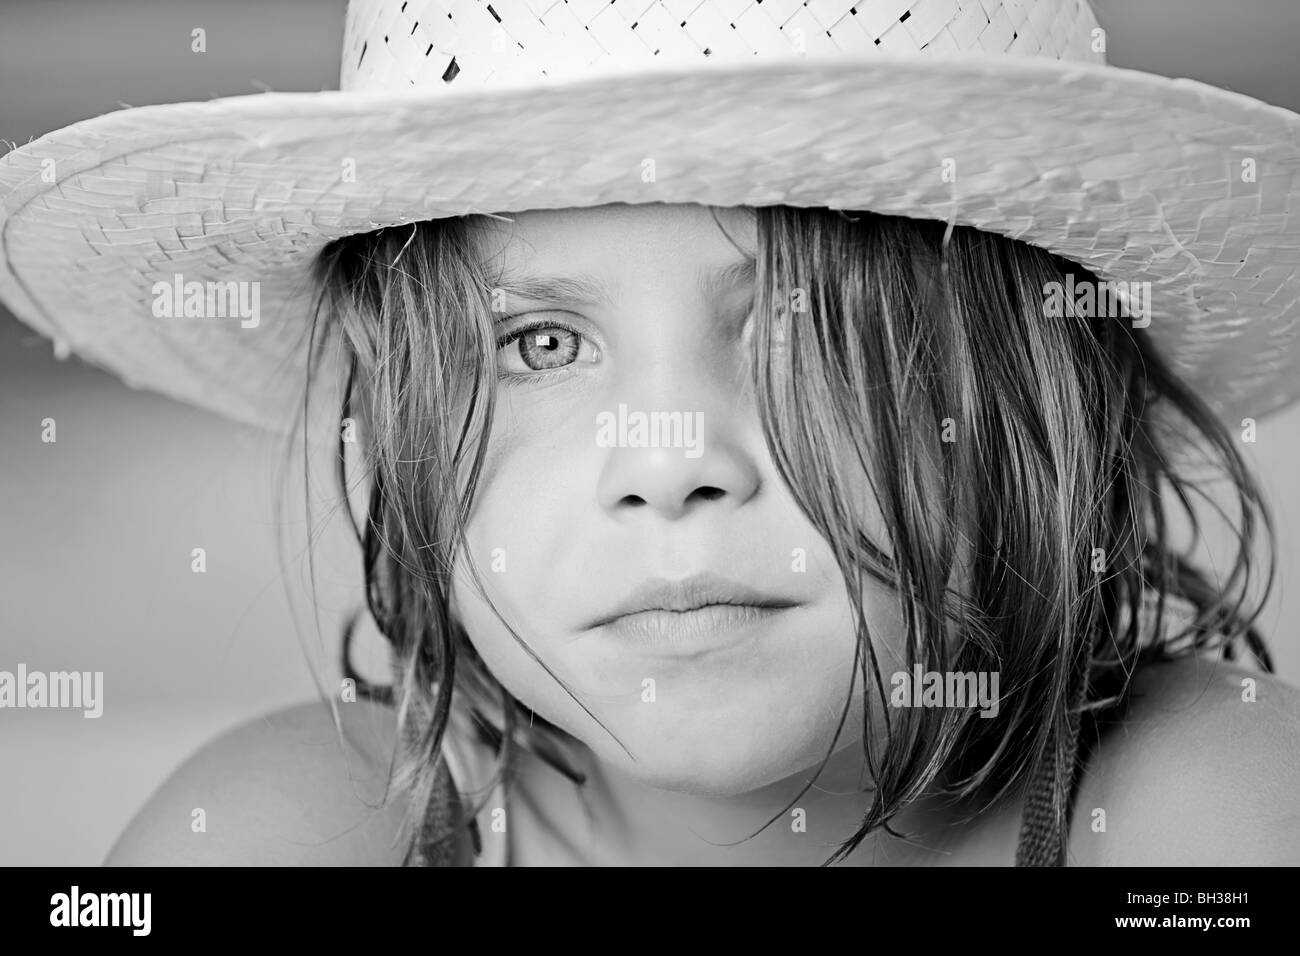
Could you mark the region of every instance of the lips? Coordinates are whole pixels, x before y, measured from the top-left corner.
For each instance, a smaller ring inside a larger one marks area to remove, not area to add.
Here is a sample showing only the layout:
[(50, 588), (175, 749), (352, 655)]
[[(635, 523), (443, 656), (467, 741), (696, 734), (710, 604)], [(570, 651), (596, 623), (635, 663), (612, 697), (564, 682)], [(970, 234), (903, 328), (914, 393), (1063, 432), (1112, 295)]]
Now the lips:
[[(790, 597), (760, 590), (711, 573), (703, 573), (675, 581), (659, 578), (647, 580), (611, 609), (587, 625), (590, 630), (635, 615), (657, 612), (656, 617), (674, 614), (684, 615), (710, 608), (715, 617), (736, 620), (744, 619), (744, 609), (777, 610), (797, 607), (800, 602)], [(738, 611), (726, 611), (729, 606)]]

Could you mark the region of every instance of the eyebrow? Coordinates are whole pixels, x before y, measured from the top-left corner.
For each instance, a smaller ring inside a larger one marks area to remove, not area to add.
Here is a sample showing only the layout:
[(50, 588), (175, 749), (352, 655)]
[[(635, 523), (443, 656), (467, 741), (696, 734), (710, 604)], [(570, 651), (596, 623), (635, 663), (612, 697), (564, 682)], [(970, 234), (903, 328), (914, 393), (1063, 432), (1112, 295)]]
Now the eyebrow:
[[(612, 305), (614, 297), (609, 286), (597, 276), (585, 273), (548, 275), (504, 274), (499, 277), (495, 287), (510, 295), (525, 299), (553, 301), (608, 307)], [(752, 258), (747, 258), (710, 271), (698, 269), (696, 273), (697, 286), (706, 299), (716, 299), (738, 285), (752, 284), (756, 277), (756, 261)]]

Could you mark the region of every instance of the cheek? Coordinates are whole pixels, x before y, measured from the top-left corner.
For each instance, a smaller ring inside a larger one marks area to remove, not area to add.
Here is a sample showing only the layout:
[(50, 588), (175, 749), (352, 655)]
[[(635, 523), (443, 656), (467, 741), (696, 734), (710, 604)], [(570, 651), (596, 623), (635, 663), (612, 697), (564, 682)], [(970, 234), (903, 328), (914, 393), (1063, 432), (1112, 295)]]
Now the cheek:
[(590, 497), (585, 478), (590, 472), (595, 451), (592, 429), (583, 427), (584, 418), (536, 403), (523, 414), (514, 407), (522, 401), (503, 390), (466, 530), (467, 548), (456, 555), (452, 608), (460, 608), (465, 626), (490, 619), (498, 629), (503, 629), (471, 582), (470, 567), (477, 569), (484, 588), (509, 622), (526, 637), (530, 632), (551, 633), (564, 626), (563, 594), (581, 583), (573, 575), (575, 541), (580, 530), (574, 524), (583, 520), (580, 505)]
[[(587, 459), (595, 453), (593, 430), (582, 426), (586, 419), (575, 413), (518, 397), (503, 389), (466, 531), (467, 546), (456, 554), (450, 607), (487, 667), (515, 698), (558, 725), (570, 729), (563, 716), (576, 706), (537, 658), (567, 681), (560, 643), (574, 625), (568, 610), (574, 591), (592, 586), (583, 573), (580, 535), (591, 495), (584, 478), (595, 465)], [(477, 570), (481, 593), (470, 570)]]

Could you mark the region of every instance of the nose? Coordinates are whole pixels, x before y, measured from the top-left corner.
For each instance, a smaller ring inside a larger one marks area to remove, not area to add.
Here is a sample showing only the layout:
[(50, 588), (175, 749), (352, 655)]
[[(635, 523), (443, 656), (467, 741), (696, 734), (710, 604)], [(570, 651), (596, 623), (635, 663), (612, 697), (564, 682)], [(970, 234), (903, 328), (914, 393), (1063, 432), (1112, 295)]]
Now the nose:
[(639, 513), (654, 513), (665, 519), (674, 521), (702, 507), (738, 507), (753, 498), (761, 484), (757, 463), (744, 446), (734, 420), (735, 410), (718, 408), (660, 412), (642, 411), (622, 404), (604, 417), (606, 450), (597, 488), (600, 507), (617, 518)]

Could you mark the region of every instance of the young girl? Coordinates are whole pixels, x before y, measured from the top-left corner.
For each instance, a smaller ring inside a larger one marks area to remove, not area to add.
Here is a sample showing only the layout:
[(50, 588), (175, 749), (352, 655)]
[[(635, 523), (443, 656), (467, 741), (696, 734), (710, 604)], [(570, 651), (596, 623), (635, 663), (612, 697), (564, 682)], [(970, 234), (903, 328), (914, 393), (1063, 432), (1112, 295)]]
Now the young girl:
[[(1300, 117), (1210, 88), (1105, 67), (1105, 34), (1083, 0), (904, 2), (557, 4), (539, 10), (363, 0), (350, 4), (341, 91), (123, 111), (11, 152), (0, 165), (0, 291), (20, 316), (142, 383), (259, 424), (296, 401), (304, 437), (335, 442), (341, 506), (354, 497), (369, 613), (391, 650), (392, 684), (371, 684), (353, 670), (344, 634), (344, 686), (315, 703), (244, 724), (202, 749), (161, 788), (118, 842), (109, 862), (440, 865), (1004, 865), (1300, 863), (1295, 806), (1300, 693), (1277, 680), (1255, 620), (1272, 583), (1272, 528), (1235, 428), (1300, 396), (1297, 370)], [(147, 289), (196, 277), (254, 283), (261, 311), (227, 323), (148, 312)], [(1231, 564), (1197, 569), (1200, 519), (1224, 509), (1239, 539)], [(318, 431), (314, 383), (339, 381), (343, 394)], [(200, 805), (211, 822), (200, 839), (186, 825)]]
[[(377, 783), (392, 759), (395, 788), (370, 817), (321, 731), (325, 708), (242, 729), (198, 758), (116, 850), (119, 861), (157, 859), (160, 821), (222, 780), (248, 781), (286, 761), (321, 794), (266, 810), (267, 784), (239, 789), (237, 827), (267, 861), (553, 864), (898, 865), (1295, 862), (1300, 836), (1285, 817), (1296, 772), (1297, 693), (1233, 659), (1270, 666), (1243, 600), (1255, 573), (1250, 553), (1267, 514), (1230, 434), (1165, 366), (1142, 330), (1115, 319), (1049, 315), (1042, 291), (1053, 282), (1095, 282), (1085, 270), (1020, 242), (942, 223), (817, 209), (613, 205), (427, 222), (339, 239), (320, 255), (318, 332), (339, 331), (351, 384), (340, 418), (357, 420), (371, 480), (362, 536), (370, 609), (392, 646), (397, 680), (371, 696), (392, 710), (337, 705)], [(1177, 551), (1167, 521), (1198, 492), (1177, 455), (1191, 441), (1223, 469), (1240, 506), (1241, 548), (1230, 568), (1201, 575)], [(599, 420), (620, 407), (700, 416), (697, 449), (600, 442)], [(973, 674), (988, 699), (927, 699), (908, 684), (919, 674)], [(184, 858), (237, 863), (245, 851), (219, 841)], [(447, 798), (443, 751), (466, 805)], [(304, 738), (317, 744), (319, 766), (301, 767)]]

